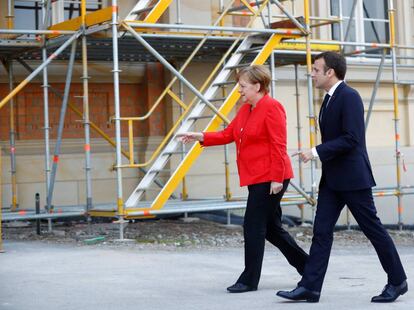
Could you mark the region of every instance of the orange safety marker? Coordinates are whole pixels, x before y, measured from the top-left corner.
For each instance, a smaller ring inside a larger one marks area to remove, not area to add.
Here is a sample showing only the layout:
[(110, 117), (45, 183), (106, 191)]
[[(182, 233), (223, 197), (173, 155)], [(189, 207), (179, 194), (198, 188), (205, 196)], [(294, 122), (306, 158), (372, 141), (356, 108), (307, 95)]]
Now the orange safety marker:
[(90, 151), (90, 148), (91, 150), (90, 144), (85, 144), (84, 147), (85, 152), (86, 151)]
[(148, 210), (144, 210), (143, 212), (145, 216), (146, 216), (150, 215), (150, 211)]
[(53, 158), (53, 162), (56, 163), (58, 163), (59, 159), (59, 156), (57, 155), (56, 154)]
[(22, 215), (26, 215), (27, 212), (25, 210), (22, 210), (18, 211), (18, 214), (24, 216)]

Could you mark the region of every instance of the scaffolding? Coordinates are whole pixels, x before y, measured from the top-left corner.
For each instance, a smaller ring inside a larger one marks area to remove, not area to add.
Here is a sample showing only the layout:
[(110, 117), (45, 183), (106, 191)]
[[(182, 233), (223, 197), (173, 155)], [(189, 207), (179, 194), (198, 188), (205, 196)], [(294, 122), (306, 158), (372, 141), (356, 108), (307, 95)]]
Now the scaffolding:
[[(81, 9), (80, 17), (49, 26), (51, 1), (34, 1), (42, 7), (42, 27), (38, 30), (18, 30), (13, 28), (12, 1), (8, 0), (7, 29), (0, 29), (0, 35), (8, 35), (1, 43), (6, 47), (0, 56), (8, 75), (10, 93), (0, 101), (0, 109), (9, 103), (10, 109), (10, 143), (12, 204), (10, 210), (4, 213), (3, 221), (26, 219), (49, 219), (49, 230), (53, 218), (77, 216), (115, 217), (120, 226), (120, 239), (123, 239), (125, 224), (130, 219), (152, 217), (163, 214), (211, 211), (241, 209), (245, 207), (245, 200), (232, 197), (230, 188), (228, 150), (224, 147), (225, 163), (225, 199), (188, 199), (188, 190), (185, 176), (203, 150), (198, 143), (186, 150), (176, 138), (177, 134), (209, 121), (204, 131), (216, 130), (229, 122), (227, 117), (239, 99), (238, 87), (234, 79), (234, 72), (243, 66), (268, 63), (272, 74), (272, 93), (275, 88), (275, 66), (294, 65), (298, 151), (302, 149), (303, 142), (298, 79), (298, 67), (305, 64), (307, 81), (309, 141), (310, 147), (316, 146), (316, 117), (311, 75), (312, 55), (327, 50), (340, 51), (348, 56), (360, 55), (381, 58), (366, 118), (366, 126), (368, 126), (380, 81), (383, 67), (392, 65), (394, 114), (396, 187), (374, 189), (375, 197), (397, 196), (398, 227), (403, 229), (403, 195), (414, 194), (414, 189), (401, 183), (401, 164), (398, 85), (414, 82), (398, 80), (397, 69), (399, 60), (410, 59), (396, 54), (401, 49), (412, 50), (414, 47), (398, 45), (395, 38), (395, 10), (392, 0), (388, 0), (389, 43), (358, 43), (347, 41), (358, 0), (353, 0), (351, 15), (347, 19), (342, 15), (341, 4), (338, 16), (324, 18), (310, 15), (310, 0), (303, 0), (304, 18), (295, 17), (295, 6), (298, 1), (267, 0), (250, 2), (243, 0), (218, 1), (219, 15), (211, 26), (181, 24), (181, 0), (176, 0), (177, 23), (159, 23), (160, 19), (172, 4), (172, 0), (157, 1), (139, 0), (123, 21), (118, 16), (118, 2), (114, 0), (106, 7), (99, 1), (101, 8), (88, 14), (86, 0), (77, 1)], [(39, 214), (20, 208), (17, 195), (14, 110), (15, 104), (14, 98), (21, 90), (38, 76), (42, 71), (44, 109), (45, 171), (45, 186), (47, 195), (46, 212)], [(53, 207), (54, 186), (59, 160), (65, 116), (68, 107), (82, 118), (84, 133), (86, 200), (84, 206)], [(158, 61), (170, 72), (173, 78), (145, 115), (134, 117), (121, 116), (119, 49), (125, 50), (138, 61)], [(113, 70), (115, 140), (106, 135), (89, 117), (88, 63), (88, 48), (93, 59), (107, 60), (112, 58)], [(92, 199), (90, 130), (96, 132), (115, 148), (117, 193), (116, 204), (95, 204)], [(134, 140), (134, 123), (148, 119), (165, 98), (178, 105), (181, 113), (159, 146), (146, 162), (138, 162)], [(310, 184), (305, 185), (303, 164), (298, 162), (299, 183), (291, 182), (292, 191), (285, 195), (282, 204), (299, 206), (303, 221), (303, 207), (308, 204), (315, 211), (317, 195), (316, 180), (316, 161), (312, 160), (310, 170)], [(196, 87), (182, 74), (194, 59), (201, 61), (212, 58), (216, 65), (201, 87)], [(62, 99), (57, 139), (53, 156), (50, 156), (48, 96), (50, 91)], [(70, 102), (69, 95), (78, 42), (81, 46), (82, 76), (82, 112)], [(63, 93), (48, 84), (48, 65), (58, 57), (69, 61)], [(128, 199), (124, 201), (123, 169), (139, 169), (143, 175)], [(312, 37), (317, 28), (334, 24), (339, 24), (340, 40), (318, 40)], [(42, 64), (34, 70), (18, 55), (31, 50), (41, 51)], [(14, 84), (13, 69), (17, 62), (29, 71), (29, 75), (18, 85)], [(244, 26), (226, 25), (226, 17), (242, 16), (249, 19)], [(121, 126), (124, 121), (128, 124), (128, 150), (122, 149)], [(153, 200), (145, 200), (147, 191), (156, 188), (159, 192)], [(163, 47), (181, 45), (184, 40), (189, 48), (176, 51)], [(184, 97), (184, 86), (194, 95), (191, 101)], [(181, 200), (174, 195), (181, 183)], [(174, 67), (170, 62), (175, 57), (180, 60)], [(178, 160), (178, 165), (173, 167), (172, 160)], [(374, 55), (369, 53), (380, 50), (380, 54)], [(346, 47), (356, 47), (350, 53)], [(178, 95), (172, 89), (178, 85)], [(167, 172), (167, 183), (162, 180)], [(343, 24), (348, 19), (346, 30)]]

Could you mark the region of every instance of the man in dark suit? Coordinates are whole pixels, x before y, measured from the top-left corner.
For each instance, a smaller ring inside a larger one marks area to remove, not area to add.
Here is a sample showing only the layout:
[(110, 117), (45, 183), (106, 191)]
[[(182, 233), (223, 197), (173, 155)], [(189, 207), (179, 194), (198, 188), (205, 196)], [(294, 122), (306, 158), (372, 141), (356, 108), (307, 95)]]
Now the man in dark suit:
[(344, 206), (347, 205), (361, 229), (374, 246), (382, 266), (388, 277), (388, 282), (381, 294), (372, 298), (370, 302), (393, 302), (401, 295), (405, 294), (408, 289), (405, 273), (395, 246), (392, 240), (377, 216), (371, 189), (375, 184), (366, 148), (363, 104), (358, 92), (350, 87), (343, 81), (346, 71), (346, 61), (344, 57), (334, 52), (325, 52), (316, 56), (312, 71), (312, 78), (316, 88), (323, 89), (327, 92), (320, 111), (319, 119), (322, 143), (310, 150), (305, 151), (299, 154), (305, 163), (318, 156), (322, 163), (322, 175), (320, 180), (318, 202), (314, 225), (312, 244), (310, 250), (310, 255), (305, 266), (303, 277), (294, 290), (290, 291), (279, 291), (277, 295), (286, 299), (313, 302), (318, 302), (328, 264), (333, 238), (334, 227)]

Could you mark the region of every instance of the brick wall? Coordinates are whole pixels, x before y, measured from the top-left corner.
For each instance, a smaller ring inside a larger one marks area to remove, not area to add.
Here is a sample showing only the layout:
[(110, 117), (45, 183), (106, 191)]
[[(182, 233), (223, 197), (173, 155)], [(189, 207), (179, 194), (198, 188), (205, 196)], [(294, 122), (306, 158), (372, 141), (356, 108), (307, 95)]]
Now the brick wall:
[[(43, 129), (44, 125), (43, 92), (41, 84), (33, 83), (25, 87), (15, 98), (15, 119), (17, 140), (26, 140), (43, 139), (44, 135)], [(163, 68), (158, 64), (147, 64), (147, 77), (143, 84), (120, 84), (121, 116), (142, 116), (147, 112), (164, 88), (163, 75)], [(109, 136), (114, 137), (115, 133), (115, 124), (109, 122), (110, 117), (114, 116), (113, 89), (113, 83), (89, 83), (90, 120), (96, 124)], [(134, 123), (134, 136), (164, 135), (165, 131), (165, 106), (162, 102), (148, 121)], [(84, 136), (81, 117), (68, 108), (66, 115), (63, 138), (80, 138)], [(51, 130), (50, 135), (51, 139), (56, 138), (62, 99), (49, 92), (49, 119)], [(10, 127), (9, 112), (9, 103), (0, 110), (0, 140), (8, 140)], [(71, 85), (70, 102), (82, 111), (82, 86), (79, 82)], [(4, 97), (9, 93), (7, 84), (0, 84), (0, 98)], [(128, 131), (126, 122), (122, 122), (122, 136), (126, 138)], [(51, 83), (52, 87), (59, 89), (63, 94), (64, 83), (56, 84)], [(92, 129), (90, 137), (100, 137)]]

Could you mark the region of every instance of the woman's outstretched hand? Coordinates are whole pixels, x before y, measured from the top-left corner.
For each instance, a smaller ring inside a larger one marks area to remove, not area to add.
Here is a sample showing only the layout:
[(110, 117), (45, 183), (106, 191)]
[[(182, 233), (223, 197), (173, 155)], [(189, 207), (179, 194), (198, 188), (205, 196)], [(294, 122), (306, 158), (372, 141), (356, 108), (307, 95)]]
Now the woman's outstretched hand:
[(272, 194), (276, 194), (280, 192), (282, 190), (283, 186), (283, 184), (281, 183), (277, 183), (279, 182), (272, 181), (270, 185), (270, 195)]
[(182, 133), (178, 133), (175, 137), (179, 138), (182, 143), (187, 144), (196, 141), (200, 141), (201, 143), (204, 139), (204, 137), (202, 133), (200, 132), (186, 132)]

